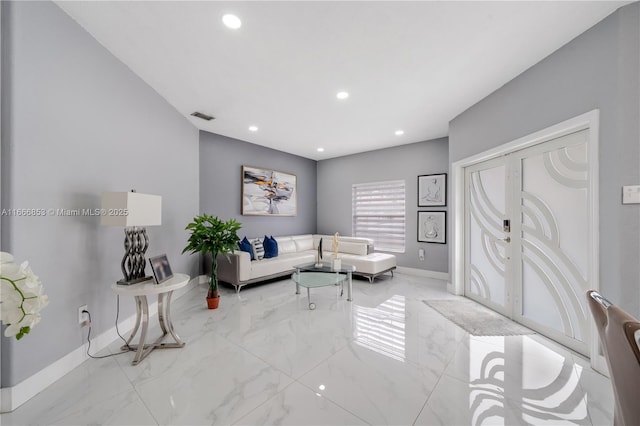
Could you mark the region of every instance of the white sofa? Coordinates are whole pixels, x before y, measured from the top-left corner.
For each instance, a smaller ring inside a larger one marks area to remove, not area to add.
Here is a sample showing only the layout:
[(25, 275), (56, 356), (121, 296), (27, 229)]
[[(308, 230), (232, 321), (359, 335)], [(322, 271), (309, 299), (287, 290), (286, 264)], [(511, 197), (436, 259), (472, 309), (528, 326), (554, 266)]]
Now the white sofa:
[[(249, 253), (237, 250), (229, 254), (229, 261), (225, 255), (218, 255), (218, 280), (234, 285), (238, 292), (245, 285), (291, 274), (297, 265), (314, 262), (316, 260), (318, 243), (322, 237), (323, 261), (329, 261), (334, 258), (333, 247), (333, 236), (305, 234), (290, 236), (274, 237), (278, 244), (278, 257), (252, 261)], [(342, 259), (342, 263), (352, 265), (356, 267), (355, 275), (365, 276), (372, 282), (378, 275), (389, 272), (393, 275), (393, 271), (396, 267), (396, 257), (390, 254), (373, 252), (373, 240), (363, 238), (345, 237), (340, 236), (338, 247), (338, 257)]]

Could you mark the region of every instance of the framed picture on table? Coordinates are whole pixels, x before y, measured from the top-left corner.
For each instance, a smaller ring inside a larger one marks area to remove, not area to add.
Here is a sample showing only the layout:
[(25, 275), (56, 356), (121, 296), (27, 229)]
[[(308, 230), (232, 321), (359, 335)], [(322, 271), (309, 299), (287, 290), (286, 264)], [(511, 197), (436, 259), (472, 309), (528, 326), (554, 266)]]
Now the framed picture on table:
[(173, 274), (166, 254), (148, 258), (152, 269), (156, 284), (159, 284), (173, 277)]

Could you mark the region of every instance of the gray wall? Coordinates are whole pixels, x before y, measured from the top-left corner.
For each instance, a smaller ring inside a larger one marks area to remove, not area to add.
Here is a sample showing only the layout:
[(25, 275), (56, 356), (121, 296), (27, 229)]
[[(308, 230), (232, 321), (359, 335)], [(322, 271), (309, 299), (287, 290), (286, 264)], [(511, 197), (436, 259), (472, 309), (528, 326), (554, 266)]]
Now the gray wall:
[[(4, 60), (4, 56), (2, 53), (4, 50), (4, 25), (3, 8), (0, 3), (0, 142), (4, 139), (3, 133), (4, 131), (3, 120), (4, 102), (3, 90)], [(0, 143), (0, 209), (3, 205), (2, 198), (5, 192), (4, 165), (3, 166), (4, 161), (2, 143)], [(3, 356), (2, 339), (0, 336), (0, 387), (2, 383), (2, 360)], [(3, 247), (1, 242), (3, 233), (2, 221), (0, 217), (0, 247)], [(4, 330), (0, 328), (0, 334), (3, 334)]]
[[(318, 166), (318, 232), (322, 234), (331, 234), (338, 232), (342, 235), (352, 235), (352, 184), (404, 179), (406, 183), (406, 230), (405, 253), (394, 253), (397, 257), (398, 266), (448, 273), (448, 244), (417, 243), (417, 210), (448, 210), (448, 208), (417, 208), (417, 176), (427, 174), (446, 173), (448, 168), (448, 138), (442, 138), (433, 140), (319, 161)], [(425, 248), (425, 260), (420, 262), (418, 255), (418, 248)]]
[[(149, 229), (151, 244), (148, 254), (167, 253), (175, 271), (197, 273), (197, 258), (179, 254), (188, 237), (183, 227), (198, 211), (198, 132), (191, 124), (56, 6), (50, 2), (2, 2), (3, 38), (7, 49), (3, 50), (2, 101), (2, 208), (99, 208), (101, 192), (136, 190), (163, 196), (163, 225)], [(114, 326), (117, 299), (109, 286), (121, 277), (119, 264), (124, 251), (122, 229), (100, 226), (98, 217), (48, 217), (2, 217), (2, 250), (12, 252), (19, 261), (28, 260), (44, 284), (51, 303), (42, 311), (43, 321), (21, 341), (6, 339), (2, 342), (2, 387), (13, 386), (85, 343), (87, 328), (81, 329), (77, 322), (77, 307), (87, 303), (92, 316), (94, 336)], [(134, 314), (133, 298), (121, 298), (121, 319)]]
[[(200, 212), (215, 215), (224, 219), (235, 218), (243, 224), (239, 236), (258, 237), (268, 234), (277, 236), (308, 233), (316, 233), (316, 161), (208, 132), (200, 131)], [(266, 168), (293, 174), (297, 176), (297, 216), (279, 216), (275, 217), (263, 216), (241, 216), (242, 165)]]
[(600, 286), (605, 295), (637, 315), (640, 311), (640, 205), (621, 205), (621, 186), (627, 184), (640, 184), (640, 88), (640, 5), (636, 3), (620, 9), (592, 28), (450, 122), (450, 161), (453, 162), (521, 137), (596, 108), (600, 109), (600, 148), (599, 153), (600, 175), (599, 181), (600, 191), (599, 209), (600, 217)]

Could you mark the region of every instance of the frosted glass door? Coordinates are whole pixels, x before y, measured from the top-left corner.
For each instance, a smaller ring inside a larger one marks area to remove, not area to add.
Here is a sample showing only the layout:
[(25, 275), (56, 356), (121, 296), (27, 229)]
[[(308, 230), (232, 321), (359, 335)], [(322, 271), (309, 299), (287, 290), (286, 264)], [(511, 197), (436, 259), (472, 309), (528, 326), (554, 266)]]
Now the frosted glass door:
[(511, 306), (507, 302), (508, 295), (506, 285), (509, 255), (509, 249), (507, 239), (503, 227), (503, 221), (507, 219), (506, 165), (503, 159), (499, 159), (486, 162), (467, 168), (465, 173), (466, 195), (466, 255), (465, 292), (466, 296), (490, 307), (497, 311), (509, 315)]
[(513, 257), (515, 275), (520, 277), (520, 288), (514, 304), (514, 319), (539, 330), (545, 334), (583, 353), (588, 353), (589, 327), (585, 294), (589, 286), (589, 224), (587, 134), (585, 130), (515, 153), (514, 163), (515, 199), (521, 200), (515, 206), (518, 210), (515, 216), (521, 218), (512, 233), (516, 234)]

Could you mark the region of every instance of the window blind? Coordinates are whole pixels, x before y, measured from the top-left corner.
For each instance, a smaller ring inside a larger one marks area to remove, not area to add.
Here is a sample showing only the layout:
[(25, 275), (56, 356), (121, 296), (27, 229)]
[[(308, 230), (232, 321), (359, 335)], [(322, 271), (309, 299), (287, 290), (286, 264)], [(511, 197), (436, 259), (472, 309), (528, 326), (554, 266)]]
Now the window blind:
[(374, 240), (376, 250), (404, 253), (405, 249), (405, 180), (355, 184), (352, 187), (352, 236), (370, 238)]

